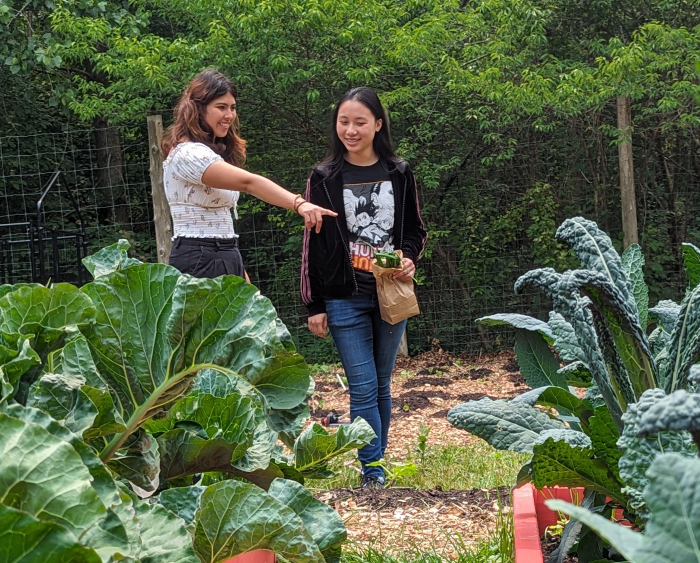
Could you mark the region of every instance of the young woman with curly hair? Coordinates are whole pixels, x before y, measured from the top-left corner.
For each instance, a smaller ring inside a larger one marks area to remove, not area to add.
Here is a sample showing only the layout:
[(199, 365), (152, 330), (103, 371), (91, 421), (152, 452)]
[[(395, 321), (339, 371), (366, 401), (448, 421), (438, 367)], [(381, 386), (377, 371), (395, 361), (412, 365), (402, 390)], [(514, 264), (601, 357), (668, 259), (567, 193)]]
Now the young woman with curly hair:
[(336, 216), (333, 212), (308, 202), (300, 195), (293, 194), (267, 178), (248, 172), (240, 167), (245, 163), (246, 143), (237, 133), (238, 122), (236, 108), (237, 89), (230, 79), (216, 70), (206, 69), (195, 76), (184, 92), (175, 110), (174, 124), (166, 133), (161, 146), (164, 157), (164, 185), (172, 216), (174, 236), (170, 264), (182, 272), (198, 277), (212, 278), (224, 274), (232, 274), (247, 278), (238, 246), (238, 236), (235, 232), (231, 212), (235, 215), (240, 192), (246, 192), (270, 204), (293, 210), (304, 218), (306, 228), (320, 231), (323, 215)]

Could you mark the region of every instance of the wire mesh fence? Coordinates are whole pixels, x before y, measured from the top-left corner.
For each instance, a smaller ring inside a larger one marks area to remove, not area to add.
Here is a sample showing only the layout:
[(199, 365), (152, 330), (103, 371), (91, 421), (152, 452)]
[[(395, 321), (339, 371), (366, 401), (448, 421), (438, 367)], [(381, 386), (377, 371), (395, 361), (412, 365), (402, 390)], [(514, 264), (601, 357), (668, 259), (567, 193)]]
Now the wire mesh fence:
[[(557, 225), (566, 217), (581, 215), (597, 220), (621, 248), (621, 230), (614, 164), (608, 164), (607, 178), (593, 178), (585, 139), (560, 134), (556, 143), (526, 134), (510, 158), (497, 161), (473, 157), (429, 190), (420, 185), (420, 163), (412, 163), (418, 171), (423, 217), (429, 227), (430, 238), (424, 259), (419, 264), (417, 294), (423, 314), (408, 321), (409, 350), (413, 353), (437, 347), (465, 354), (500, 349), (511, 344), (510, 331), (482, 327), (473, 322), (479, 317), (498, 312), (519, 312), (545, 319), (551, 305), (539, 294), (514, 295), (513, 285), (518, 276), (535, 267), (550, 266), (560, 270), (577, 266), (573, 255), (553, 237)], [(9, 243), (26, 239), (29, 223), (38, 221), (46, 228), (71, 234), (83, 230), (88, 254), (123, 237), (131, 241), (133, 254), (142, 261), (156, 261), (156, 253), (148, 156), (148, 137), (144, 124), (123, 128), (68, 130), (36, 135), (0, 137), (0, 254), (4, 257), (0, 283), (31, 280), (30, 247)], [(679, 299), (686, 285), (679, 248), (682, 241), (700, 244), (700, 174), (691, 135), (678, 137), (670, 174), (664, 157), (648, 147), (642, 135), (635, 150), (643, 154), (636, 169), (640, 237), (647, 261), (645, 268), (652, 304), (662, 298)], [(332, 341), (314, 338), (306, 328), (306, 314), (298, 293), (303, 227), (298, 217), (244, 196), (236, 226), (246, 267), (252, 280), (273, 303), (309, 363), (335, 359)], [(324, 148), (307, 140), (294, 148), (280, 149), (280, 143), (265, 144), (262, 138), (249, 153), (248, 168), (276, 180), (295, 192), (302, 192), (310, 169), (321, 156)], [(68, 241), (46, 251), (58, 253), (60, 263), (75, 263), (79, 256)], [(62, 170), (66, 178), (45, 195), (40, 213), (36, 206), (55, 170)], [(78, 280), (74, 272), (57, 272), (68, 281)], [(612, 145), (606, 158), (613, 163), (616, 148)], [(78, 210), (72, 204), (68, 190), (74, 192)]]

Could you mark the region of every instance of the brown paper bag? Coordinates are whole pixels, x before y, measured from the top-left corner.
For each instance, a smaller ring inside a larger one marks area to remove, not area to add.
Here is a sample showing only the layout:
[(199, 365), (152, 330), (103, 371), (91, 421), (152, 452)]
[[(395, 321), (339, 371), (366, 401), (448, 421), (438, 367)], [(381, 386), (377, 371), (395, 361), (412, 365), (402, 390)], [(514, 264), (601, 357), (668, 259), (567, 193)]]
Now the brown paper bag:
[[(377, 289), (381, 318), (386, 322), (393, 325), (405, 319), (419, 314), (420, 312), (414, 290), (413, 280), (401, 280), (392, 278), (392, 274), (399, 268), (383, 268), (377, 264), (376, 259), (373, 259), (372, 264), (373, 273), (376, 279)], [(403, 258), (401, 250), (395, 251)]]

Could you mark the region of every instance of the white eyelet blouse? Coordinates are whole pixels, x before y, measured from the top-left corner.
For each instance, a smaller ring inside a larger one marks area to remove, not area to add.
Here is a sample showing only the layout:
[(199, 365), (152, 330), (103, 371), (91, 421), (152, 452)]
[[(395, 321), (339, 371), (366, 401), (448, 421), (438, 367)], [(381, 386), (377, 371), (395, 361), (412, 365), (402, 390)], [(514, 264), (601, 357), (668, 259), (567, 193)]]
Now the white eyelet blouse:
[(237, 218), (236, 207), (240, 192), (213, 188), (204, 185), (201, 180), (203, 174), (210, 164), (224, 159), (205, 144), (194, 142), (184, 142), (179, 144), (172, 150), (163, 164), (165, 194), (170, 207), (173, 224), (173, 239), (177, 237), (194, 238), (237, 238), (233, 224), (231, 209)]

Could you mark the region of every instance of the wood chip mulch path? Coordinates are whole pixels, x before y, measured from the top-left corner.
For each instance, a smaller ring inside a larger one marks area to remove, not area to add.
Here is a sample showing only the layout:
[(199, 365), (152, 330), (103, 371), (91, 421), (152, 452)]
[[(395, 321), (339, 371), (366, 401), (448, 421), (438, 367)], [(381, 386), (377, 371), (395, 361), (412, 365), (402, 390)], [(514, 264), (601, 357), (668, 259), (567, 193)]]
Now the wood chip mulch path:
[[(390, 488), (380, 491), (370, 491), (355, 489), (335, 489), (318, 493), (317, 497), (335, 508), (345, 521), (351, 546), (354, 542), (358, 548), (370, 546), (382, 552), (396, 555), (432, 551), (447, 559), (455, 559), (459, 552), (490, 536), (494, 528), (498, 505), (496, 490), (443, 491), (439, 490), (422, 491), (404, 488)], [(457, 356), (438, 350), (410, 358), (399, 358), (392, 379), (393, 408), (387, 456), (397, 460), (405, 458), (406, 444), (415, 444), (421, 424), (431, 428), (428, 441), (431, 446), (464, 445), (480, 439), (450, 425), (445, 417), (449, 409), (464, 402), (483, 398), (511, 398), (528, 390), (512, 351), (485, 356)], [(318, 422), (330, 412), (343, 413), (349, 411), (349, 396), (341, 387), (335, 374), (343, 374), (342, 368), (316, 376), (316, 391), (310, 402), (312, 413), (311, 422)], [(503, 504), (509, 504), (509, 488), (505, 487), (500, 490)]]

